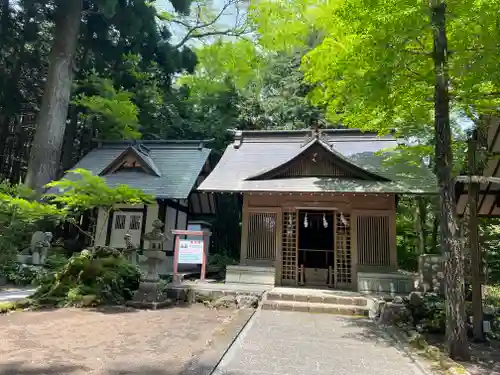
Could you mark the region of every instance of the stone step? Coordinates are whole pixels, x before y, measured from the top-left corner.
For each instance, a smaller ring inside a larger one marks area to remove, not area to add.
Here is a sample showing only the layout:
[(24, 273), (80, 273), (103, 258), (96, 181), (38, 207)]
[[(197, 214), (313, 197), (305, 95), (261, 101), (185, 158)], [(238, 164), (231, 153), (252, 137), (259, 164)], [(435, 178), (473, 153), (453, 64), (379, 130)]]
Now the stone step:
[(359, 296), (345, 296), (332, 294), (324, 295), (316, 295), (297, 293), (278, 293), (273, 291), (269, 291), (266, 296), (266, 300), (271, 301), (284, 301), (307, 302), (321, 304), (344, 305), (363, 307), (365, 307), (368, 305), (368, 301), (365, 297)]
[(362, 316), (367, 317), (369, 313), (368, 307), (364, 306), (347, 305), (323, 303), (288, 301), (264, 300), (262, 303), (262, 310), (291, 311), (317, 313), (326, 313), (339, 315), (358, 316)]

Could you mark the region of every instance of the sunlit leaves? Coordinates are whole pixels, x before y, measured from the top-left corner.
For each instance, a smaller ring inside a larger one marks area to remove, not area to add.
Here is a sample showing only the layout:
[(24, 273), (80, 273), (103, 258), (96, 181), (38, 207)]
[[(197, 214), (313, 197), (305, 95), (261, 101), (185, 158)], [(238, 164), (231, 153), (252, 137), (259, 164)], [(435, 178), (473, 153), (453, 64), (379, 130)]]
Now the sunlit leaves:
[(126, 185), (121, 185), (114, 187), (108, 186), (103, 178), (95, 175), (84, 169), (77, 169), (69, 171), (69, 176), (63, 179), (49, 183), (46, 187), (55, 189), (56, 192), (45, 195), (51, 202), (63, 207), (70, 211), (76, 211), (83, 212), (97, 207), (110, 208), (117, 204), (125, 204), (132, 205), (150, 203), (153, 201), (153, 197), (144, 193), (140, 190), (131, 188)]
[(189, 76), (185, 76), (180, 79), (179, 83), (188, 85), (191, 89), (191, 95), (207, 95), (218, 90), (222, 87), (226, 87), (228, 80), (232, 82), (237, 88), (242, 90), (246, 88), (249, 83), (258, 84), (259, 78), (259, 74), (266, 61), (264, 56), (258, 51), (254, 42), (250, 40), (243, 39), (233, 42), (228, 42), (220, 41), (196, 50), (198, 61), (198, 65), (195, 74)]
[[(432, 32), (429, 22), (429, 11), (427, 2), (416, 2), (412, 0), (339, 0), (333, 1), (311, 0), (294, 0), (290, 1), (259, 1), (252, 9), (252, 16), (259, 26), (262, 41), (267, 48), (277, 50), (290, 50), (303, 43), (311, 29), (316, 30), (323, 38), (320, 44), (304, 57), (302, 65), (307, 79), (317, 87), (311, 96), (313, 102), (327, 105), (330, 118), (353, 127), (386, 131), (395, 127), (403, 136), (432, 136), (434, 87), (432, 57)], [(450, 69), (452, 110), (462, 113), (483, 113), (498, 109), (500, 76), (497, 60), (500, 48), (496, 34), (500, 1), (477, 1), (453, 0), (448, 2), (448, 32), (450, 51)]]

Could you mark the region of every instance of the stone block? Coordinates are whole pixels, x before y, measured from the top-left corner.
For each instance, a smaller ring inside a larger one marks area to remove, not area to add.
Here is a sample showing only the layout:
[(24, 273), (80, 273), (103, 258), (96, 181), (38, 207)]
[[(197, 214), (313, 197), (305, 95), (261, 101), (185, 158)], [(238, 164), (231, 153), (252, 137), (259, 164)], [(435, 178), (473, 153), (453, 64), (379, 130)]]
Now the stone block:
[(338, 297), (337, 303), (343, 305), (354, 305), (353, 299), (351, 298), (344, 297), (340, 297), (339, 299)]
[(327, 296), (323, 298), (323, 303), (328, 304), (336, 304), (340, 303), (339, 301), (339, 297), (335, 296)]
[(268, 301), (269, 300), (275, 300), (273, 301), (281, 300), (283, 299), (281, 294), (278, 293), (268, 292), (266, 297)]
[(321, 296), (317, 296), (311, 295), (313, 296), (309, 296), (308, 301), (312, 303), (329, 303), (323, 300), (325, 299)]
[(281, 311), (293, 311), (294, 309), (294, 304), (292, 303), (278, 303), (277, 305), (277, 309)]
[(292, 294), (281, 294), (280, 297), (281, 300), (286, 301), (293, 301), (295, 300), (295, 296)]
[(275, 310), (274, 304), (268, 302), (264, 302), (266, 303), (263, 303), (261, 307), (263, 311), (264, 310)]
[(306, 303), (295, 303), (293, 306), (293, 311), (305, 312), (309, 312), (309, 305)]
[(407, 294), (413, 290), (415, 276), (411, 274), (407, 274), (398, 272), (381, 273), (369, 272), (358, 272), (358, 289), (359, 293), (388, 295)]
[(250, 284), (275, 285), (275, 271), (274, 267), (263, 267), (243, 266), (226, 266), (226, 275), (225, 279), (226, 283), (242, 283)]
[(368, 302), (366, 298), (354, 298), (353, 300), (353, 304), (357, 306), (367, 306)]
[(441, 256), (425, 254), (419, 257), (419, 273), (417, 287), (420, 291), (427, 292), (434, 292), (443, 295), (445, 286), (444, 279), (444, 264), (443, 259)]
[(308, 296), (304, 294), (305, 295), (301, 294), (297, 294), (295, 295), (294, 296), (294, 300), (298, 302), (307, 302), (309, 301), (309, 297)]
[(321, 313), (325, 312), (325, 305), (319, 304), (310, 304), (309, 307), (309, 312), (314, 313)]

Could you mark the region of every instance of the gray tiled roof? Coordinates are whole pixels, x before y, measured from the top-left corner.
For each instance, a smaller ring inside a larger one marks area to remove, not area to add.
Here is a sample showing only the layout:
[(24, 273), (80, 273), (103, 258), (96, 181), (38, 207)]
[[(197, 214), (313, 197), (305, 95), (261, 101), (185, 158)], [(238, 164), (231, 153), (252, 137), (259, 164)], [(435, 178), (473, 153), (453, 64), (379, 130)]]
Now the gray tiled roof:
[(303, 147), (311, 131), (273, 131), (241, 132), (241, 146), (236, 138), (234, 144), (229, 145), (218, 164), (198, 189), (204, 191), (215, 191), (230, 192), (245, 191), (320, 192), (373, 192), (396, 193), (435, 193), (437, 188), (434, 175), (427, 168), (401, 163), (385, 163), (386, 156), (378, 152), (395, 148), (399, 143), (392, 135), (378, 136), (373, 133), (364, 133), (351, 129), (331, 129), (323, 132), (322, 141), (332, 146), (332, 153), (338, 154), (351, 163), (373, 174), (383, 177), (390, 181), (372, 181), (356, 179), (346, 179), (322, 177), (285, 178), (262, 180), (250, 179), (275, 168), (298, 156), (307, 147)]
[[(125, 184), (133, 188), (137, 188), (157, 198), (184, 199), (188, 197), (195, 184), (196, 180), (209, 156), (211, 150), (200, 146), (201, 141), (141, 141), (149, 150), (148, 164), (153, 165), (160, 176), (140, 172), (123, 170), (103, 176), (110, 187)], [(97, 176), (113, 161), (118, 157), (130, 146), (130, 142), (109, 142), (89, 152), (73, 169), (82, 168), (90, 171)]]

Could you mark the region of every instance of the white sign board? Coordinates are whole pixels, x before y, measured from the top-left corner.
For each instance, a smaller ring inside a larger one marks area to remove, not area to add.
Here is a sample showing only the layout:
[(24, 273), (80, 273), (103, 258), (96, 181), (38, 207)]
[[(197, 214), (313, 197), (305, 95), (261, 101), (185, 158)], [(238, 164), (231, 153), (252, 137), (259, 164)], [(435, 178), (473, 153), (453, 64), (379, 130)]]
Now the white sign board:
[(204, 241), (200, 240), (180, 239), (179, 241), (178, 258), (178, 264), (203, 264)]

